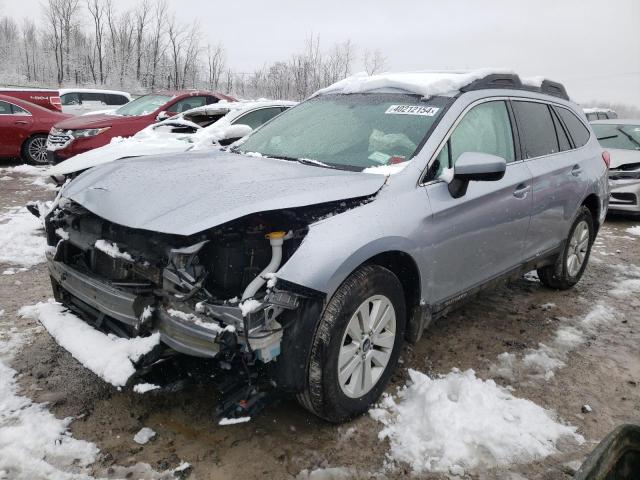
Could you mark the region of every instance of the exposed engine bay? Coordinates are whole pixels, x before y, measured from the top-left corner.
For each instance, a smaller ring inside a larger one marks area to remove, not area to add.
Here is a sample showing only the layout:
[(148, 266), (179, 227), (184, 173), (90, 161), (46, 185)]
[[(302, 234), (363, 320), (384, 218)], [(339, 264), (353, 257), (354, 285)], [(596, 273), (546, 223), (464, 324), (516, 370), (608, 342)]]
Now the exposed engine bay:
[(46, 219), (49, 267), (57, 300), (75, 310), (101, 330), (123, 337), (146, 335), (159, 329), (163, 343), (178, 352), (206, 358), (224, 358), (242, 352), (252, 360), (269, 363), (280, 355), (283, 331), (292, 320), (283, 321), (283, 312), (297, 310), (306, 299), (322, 294), (277, 280), (276, 271), (292, 256), (303, 240), (310, 224), (367, 202), (368, 198), (356, 199), (254, 214), (191, 236), (172, 235), (128, 228), (102, 219), (75, 202), (64, 199)]

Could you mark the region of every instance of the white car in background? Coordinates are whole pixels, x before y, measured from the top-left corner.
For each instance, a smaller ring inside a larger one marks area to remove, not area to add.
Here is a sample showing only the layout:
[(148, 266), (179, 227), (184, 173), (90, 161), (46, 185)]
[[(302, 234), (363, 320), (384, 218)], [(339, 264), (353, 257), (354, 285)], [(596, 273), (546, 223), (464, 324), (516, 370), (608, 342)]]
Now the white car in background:
[(618, 118), (617, 113), (613, 110), (606, 108), (595, 107), (593, 108), (583, 108), (583, 111), (589, 122), (600, 120), (614, 119)]
[(609, 183), (610, 189), (609, 211), (613, 213), (640, 214), (640, 120), (616, 119), (612, 120), (599, 120), (590, 123), (602, 147), (606, 149), (610, 155)]
[(129, 102), (133, 99), (129, 93), (121, 91), (95, 89), (70, 88), (59, 90), (63, 113), (74, 115), (82, 115), (98, 113), (106, 113), (112, 111)]
[(241, 138), (297, 103), (289, 101), (266, 101), (221, 102), (192, 109), (145, 128), (130, 138), (116, 137), (107, 145), (77, 155), (50, 168), (48, 173), (59, 182), (63, 182), (66, 178), (75, 176), (86, 169), (121, 159), (158, 154), (178, 153), (193, 150), (199, 150), (227, 145)]

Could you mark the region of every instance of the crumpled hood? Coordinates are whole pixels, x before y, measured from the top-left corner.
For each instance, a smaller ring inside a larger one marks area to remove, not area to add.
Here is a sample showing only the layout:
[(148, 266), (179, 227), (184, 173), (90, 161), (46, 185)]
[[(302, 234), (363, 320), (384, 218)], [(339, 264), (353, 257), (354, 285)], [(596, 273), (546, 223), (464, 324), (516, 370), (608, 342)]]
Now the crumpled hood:
[(70, 183), (61, 195), (75, 201), (102, 218), (127, 227), (188, 236), (250, 214), (279, 209), (305, 206), (371, 195), (377, 192), (385, 182), (385, 176), (305, 165), (290, 161), (254, 157), (219, 151), (202, 152), (142, 158), (114, 162), (89, 170)]
[(614, 149), (607, 149), (610, 154), (610, 168), (614, 169), (626, 164), (635, 163), (640, 163), (640, 151), (636, 150)]

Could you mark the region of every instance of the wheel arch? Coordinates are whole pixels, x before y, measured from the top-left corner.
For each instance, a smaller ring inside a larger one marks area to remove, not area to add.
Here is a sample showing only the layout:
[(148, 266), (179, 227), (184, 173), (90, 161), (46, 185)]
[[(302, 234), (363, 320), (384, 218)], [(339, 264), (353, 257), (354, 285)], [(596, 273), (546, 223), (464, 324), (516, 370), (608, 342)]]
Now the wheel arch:
[(596, 235), (600, 227), (601, 202), (598, 196), (594, 193), (590, 193), (583, 201), (580, 206), (585, 206), (591, 213), (596, 231)]

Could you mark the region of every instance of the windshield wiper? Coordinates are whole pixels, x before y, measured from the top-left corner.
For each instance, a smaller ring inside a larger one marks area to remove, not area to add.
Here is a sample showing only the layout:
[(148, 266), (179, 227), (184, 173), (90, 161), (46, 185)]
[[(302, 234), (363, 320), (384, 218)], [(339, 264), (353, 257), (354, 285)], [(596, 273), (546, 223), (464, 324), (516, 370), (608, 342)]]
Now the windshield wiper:
[(623, 129), (619, 127), (615, 129), (619, 131), (623, 134), (633, 143), (639, 147), (640, 147), (640, 142), (637, 141), (634, 137), (623, 130)]

